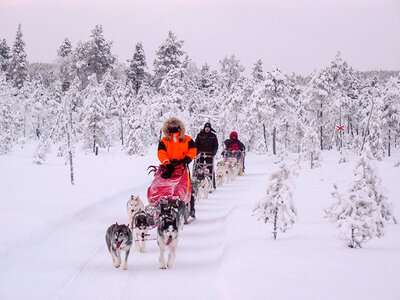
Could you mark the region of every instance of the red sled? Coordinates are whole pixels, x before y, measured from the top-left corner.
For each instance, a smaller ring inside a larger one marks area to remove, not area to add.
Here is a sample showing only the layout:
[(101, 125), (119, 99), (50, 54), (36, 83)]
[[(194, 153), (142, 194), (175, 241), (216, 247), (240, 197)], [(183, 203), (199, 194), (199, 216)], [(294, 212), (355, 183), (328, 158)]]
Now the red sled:
[(173, 200), (178, 199), (182, 201), (186, 204), (190, 203), (191, 195), (191, 185), (189, 173), (186, 167), (181, 166), (177, 166), (174, 171), (170, 178), (165, 179), (160, 176), (164, 169), (159, 167), (156, 172), (153, 180), (147, 192), (147, 197), (150, 204), (156, 204), (162, 200), (167, 198)]

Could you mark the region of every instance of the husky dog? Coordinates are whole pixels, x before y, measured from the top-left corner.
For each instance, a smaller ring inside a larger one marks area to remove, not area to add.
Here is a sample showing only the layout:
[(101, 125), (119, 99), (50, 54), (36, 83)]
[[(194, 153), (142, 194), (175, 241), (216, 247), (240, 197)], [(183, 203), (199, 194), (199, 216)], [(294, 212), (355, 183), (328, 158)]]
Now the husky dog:
[(119, 225), (117, 223), (112, 225), (107, 229), (105, 238), (107, 246), (112, 258), (113, 263), (115, 268), (119, 268), (121, 264), (121, 256), (120, 251), (123, 250), (125, 251), (125, 258), (123, 268), (125, 271), (127, 268), (127, 262), (130, 250), (132, 243), (132, 235), (131, 231), (128, 226), (123, 224)]
[(133, 215), (132, 227), (133, 237), (134, 237), (136, 249), (141, 252), (145, 252), (145, 237), (148, 236), (148, 233), (151, 225), (154, 225), (145, 211), (141, 210), (143, 211), (136, 212), (134, 216)]
[(176, 223), (179, 229), (179, 230), (183, 230), (183, 226), (186, 220), (187, 210), (187, 208), (184, 202), (179, 200), (180, 199), (175, 199), (177, 200), (170, 201), (171, 213), (174, 217), (176, 219)]
[(217, 164), (216, 175), (216, 182), (217, 186), (221, 186), (226, 180), (226, 173), (228, 166), (228, 164), (223, 161), (219, 161)]
[[(178, 240), (178, 227), (176, 223), (176, 219), (174, 219), (172, 215), (168, 216), (165, 215), (161, 220), (158, 226), (157, 235), (157, 242), (159, 246), (160, 250), (159, 263), (160, 261), (160, 269), (172, 268), (176, 255), (176, 251)], [(167, 263), (165, 262), (164, 253), (167, 246), (169, 247), (168, 259)]]
[(140, 211), (144, 211), (144, 205), (139, 196), (134, 196), (132, 194), (127, 202), (127, 212), (130, 226), (133, 227), (133, 218), (136, 213)]
[(228, 164), (227, 175), (228, 181), (233, 181), (235, 180), (237, 175), (239, 171), (236, 158), (230, 158), (230, 160), (228, 160)]

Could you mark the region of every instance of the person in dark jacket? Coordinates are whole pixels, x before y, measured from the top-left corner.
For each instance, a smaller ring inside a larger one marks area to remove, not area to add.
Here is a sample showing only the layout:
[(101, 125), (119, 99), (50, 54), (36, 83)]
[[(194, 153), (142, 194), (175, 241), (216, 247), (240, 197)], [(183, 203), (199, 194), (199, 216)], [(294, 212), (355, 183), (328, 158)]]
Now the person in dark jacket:
[[(234, 151), (239, 151), (243, 152), (245, 151), (245, 147), (243, 143), (238, 139), (238, 135), (237, 132), (233, 131), (232, 131), (228, 140), (227, 138), (224, 143), (225, 145), (225, 152), (227, 153), (231, 153)], [(236, 153), (239, 153), (235, 156), (239, 159), (239, 156), (242, 155), (243, 157), (243, 172), (244, 170), (244, 155), (239, 152)]]
[[(199, 162), (202, 163), (207, 163), (211, 164), (213, 163), (213, 159), (216, 154), (218, 150), (218, 140), (214, 130), (209, 122), (205, 123), (204, 127), (197, 136), (195, 140), (196, 141), (197, 149), (197, 153), (204, 153), (211, 156), (206, 157), (200, 156), (199, 158)], [(211, 174), (213, 172), (213, 168), (211, 166), (209, 169)]]

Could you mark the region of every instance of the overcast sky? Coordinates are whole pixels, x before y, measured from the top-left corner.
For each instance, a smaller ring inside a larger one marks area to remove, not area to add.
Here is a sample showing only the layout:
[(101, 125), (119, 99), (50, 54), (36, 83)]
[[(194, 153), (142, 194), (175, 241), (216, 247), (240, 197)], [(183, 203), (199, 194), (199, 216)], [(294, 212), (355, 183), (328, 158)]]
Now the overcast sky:
[(112, 51), (124, 62), (133, 55), (134, 47), (138, 41), (142, 41), (150, 70), (158, 46), (166, 39), (168, 31), (172, 30), (184, 43), (184, 49), (199, 67), (206, 62), (215, 68), (219, 68), (219, 62), (225, 55), (236, 54), (248, 71), (258, 59), (262, 58), (266, 71), (275, 65), (287, 73), (291, 72), (307, 74), (328, 64), (338, 50), (349, 64), (360, 70), (400, 70), (400, 0), (199, 0), (17, 0), (0, 0), (0, 39), (5, 38), (10, 47), (14, 40), (18, 23), (21, 23), (29, 62), (50, 62), (55, 59), (57, 49), (65, 37), (69, 38), (74, 46), (79, 40), (84, 41), (88, 39), (91, 31), (96, 24), (102, 24), (106, 39), (113, 41)]

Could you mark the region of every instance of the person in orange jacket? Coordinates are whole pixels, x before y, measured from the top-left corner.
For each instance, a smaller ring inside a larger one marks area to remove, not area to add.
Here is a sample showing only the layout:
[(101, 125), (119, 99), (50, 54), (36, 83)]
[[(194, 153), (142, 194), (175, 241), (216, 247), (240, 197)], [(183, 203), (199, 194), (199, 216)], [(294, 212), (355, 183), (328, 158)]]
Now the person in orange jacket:
[[(163, 125), (162, 130), (165, 136), (159, 141), (157, 156), (161, 163), (165, 168), (161, 176), (164, 178), (170, 178), (177, 165), (183, 165), (186, 167), (195, 157), (197, 153), (197, 149), (195, 141), (189, 136), (185, 134), (185, 128), (183, 122), (176, 118), (169, 118)], [(191, 209), (190, 213), (191, 217), (195, 218), (194, 200), (194, 196), (192, 193), (191, 202)]]

